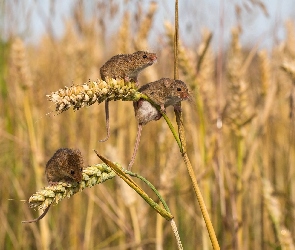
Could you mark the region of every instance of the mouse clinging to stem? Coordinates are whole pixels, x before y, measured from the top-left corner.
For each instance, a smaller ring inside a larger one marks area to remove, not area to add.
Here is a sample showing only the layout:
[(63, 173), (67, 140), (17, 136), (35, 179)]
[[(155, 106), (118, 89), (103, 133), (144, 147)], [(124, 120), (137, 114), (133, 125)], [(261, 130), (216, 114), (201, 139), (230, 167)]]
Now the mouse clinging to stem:
[[(127, 82), (134, 82), (138, 87), (138, 76), (141, 71), (151, 65), (157, 61), (157, 57), (155, 53), (151, 53), (144, 51), (138, 51), (131, 54), (121, 54), (114, 56), (105, 63), (100, 69), (101, 80), (106, 80), (106, 78), (122, 79)], [(107, 141), (110, 135), (109, 114), (109, 101), (106, 99), (105, 104), (106, 128), (107, 134), (106, 138), (99, 141), (102, 142)]]
[(187, 100), (191, 100), (190, 94), (186, 84), (180, 80), (176, 80), (168, 78), (162, 78), (160, 80), (146, 84), (140, 87), (138, 91), (148, 96), (155, 104), (160, 106), (161, 113), (149, 102), (145, 100), (141, 99), (133, 103), (135, 114), (138, 121), (138, 128), (137, 132), (136, 141), (133, 153), (132, 158), (128, 166), (129, 171), (134, 163), (135, 158), (138, 148), (141, 136), (142, 126), (153, 120), (158, 120), (162, 117), (161, 112), (165, 112), (165, 109), (169, 106), (174, 106), (174, 108), (178, 108), (179, 101)]

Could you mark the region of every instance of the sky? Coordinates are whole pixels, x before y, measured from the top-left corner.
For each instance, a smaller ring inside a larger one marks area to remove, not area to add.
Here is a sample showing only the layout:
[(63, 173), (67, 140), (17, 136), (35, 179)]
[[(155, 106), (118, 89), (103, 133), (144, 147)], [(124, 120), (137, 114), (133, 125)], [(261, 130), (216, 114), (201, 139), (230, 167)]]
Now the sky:
[[(243, 33), (241, 37), (244, 46), (252, 46), (257, 44), (262, 48), (266, 47), (270, 48), (284, 39), (285, 33), (284, 25), (287, 19), (292, 19), (295, 23), (295, 0), (260, 0), (264, 3), (267, 14), (260, 8), (258, 4), (252, 4), (259, 1), (257, 0), (184, 0), (179, 2), (180, 32), (181, 39), (186, 45), (191, 46), (200, 41), (200, 34), (202, 29), (206, 28), (213, 32), (214, 38), (213, 45), (218, 46), (220, 36), (224, 41), (224, 47), (229, 42), (230, 36), (230, 29), (236, 25), (240, 20)], [(60, 1), (46, 0), (11, 1), (8, 11), (4, 7), (4, 21), (0, 24), (4, 34), (8, 35), (12, 27), (19, 27), (18, 32), (28, 43), (37, 42), (43, 34), (49, 31), (49, 27), (51, 27), (51, 32), (57, 37), (61, 36), (64, 30), (65, 20), (69, 19), (73, 14), (73, 7), (77, 0), (64, 0)], [(167, 20), (173, 22), (174, 12), (174, 1), (168, 0), (161, 0), (159, 4), (153, 27), (154, 32), (151, 36), (155, 36), (164, 31), (164, 27), (163, 23)], [(125, 9), (135, 11), (138, 2), (142, 5), (144, 11), (148, 9), (149, 0), (122, 0), (120, 5), (121, 15)], [(100, 14), (97, 10), (97, 1), (85, 2), (86, 4), (86, 15), (90, 16)], [(119, 18), (116, 23), (110, 23), (109, 27), (109, 31), (115, 30), (116, 25), (120, 20)], [(241, 10), (239, 19), (236, 14), (236, 7), (239, 6)], [(222, 20), (224, 24), (223, 32), (220, 24)], [(14, 13), (11, 15), (5, 13)]]

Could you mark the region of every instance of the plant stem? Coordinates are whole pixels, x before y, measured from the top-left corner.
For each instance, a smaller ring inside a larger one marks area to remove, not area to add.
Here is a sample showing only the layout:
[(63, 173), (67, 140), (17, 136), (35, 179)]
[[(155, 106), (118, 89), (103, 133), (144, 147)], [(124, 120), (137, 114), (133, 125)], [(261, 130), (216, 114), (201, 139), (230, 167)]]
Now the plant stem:
[[(98, 152), (94, 150), (98, 157), (106, 164), (121, 178), (133, 189), (153, 208), (163, 217), (170, 222), (172, 229), (173, 232), (177, 242), (178, 250), (182, 250), (183, 248), (177, 228), (176, 224), (165, 201), (153, 185), (147, 180), (143, 177), (130, 171), (124, 170), (126, 171), (123, 170), (115, 164), (110, 161), (97, 153)], [(165, 209), (161, 207), (149, 197), (148, 196), (130, 177), (125, 174), (128, 174), (134, 177), (136, 177), (143, 181), (155, 192), (159, 199), (162, 203)]]
[[(214, 250), (220, 249), (214, 229), (211, 221), (204, 201), (200, 190), (196, 180), (196, 177), (186, 151), (186, 145), (185, 132), (183, 124), (183, 119), (181, 109), (181, 102), (178, 107), (174, 109), (178, 126), (179, 137), (181, 144), (177, 143), (180, 147), (180, 151), (182, 152), (182, 156), (187, 168), (190, 177), (192, 181), (193, 187), (204, 219), (211, 241)], [(179, 38), (179, 27), (178, 4), (178, 0), (175, 0), (175, 26), (174, 49), (174, 80), (178, 79), (179, 75), (178, 68), (178, 60)], [(175, 133), (172, 131), (173, 135)]]
[(174, 80), (179, 79), (178, 61), (179, 43), (179, 23), (178, 6), (178, 0), (176, 0), (175, 3), (175, 26), (174, 43)]
[(169, 221), (174, 218), (173, 217), (170, 213), (161, 207), (148, 196), (132, 179), (118, 166), (102, 156), (98, 154), (96, 150), (94, 150), (98, 157), (106, 164), (111, 168), (112, 168), (115, 173), (121, 178), (133, 189), (153, 208), (162, 216), (167, 220)]
[(149, 97), (141, 93), (140, 94), (138, 97), (138, 99), (143, 99), (151, 103), (161, 114), (164, 118), (172, 133), (176, 141), (177, 142), (180, 149), (181, 153), (183, 153), (182, 150), (181, 142), (177, 133), (172, 123), (166, 113), (161, 110), (159, 105), (158, 105), (152, 101)]
[(124, 172), (134, 177), (138, 178), (147, 184), (155, 193), (163, 205), (167, 212), (168, 211), (170, 214), (170, 210), (168, 206), (162, 197), (157, 190), (152, 184), (153, 183), (151, 183), (143, 177), (137, 174), (130, 171), (126, 171)]
[(182, 113), (180, 110), (175, 110), (177, 125), (178, 123), (178, 128), (180, 140), (183, 148), (182, 150), (183, 152), (182, 156), (187, 168), (189, 175), (191, 179), (196, 196), (201, 210), (202, 215), (204, 219), (209, 235), (212, 245), (213, 249), (215, 250), (220, 249), (216, 235), (208, 212), (203, 198), (200, 189), (198, 185), (194, 171), (187, 154), (186, 151), (186, 142), (183, 124)]

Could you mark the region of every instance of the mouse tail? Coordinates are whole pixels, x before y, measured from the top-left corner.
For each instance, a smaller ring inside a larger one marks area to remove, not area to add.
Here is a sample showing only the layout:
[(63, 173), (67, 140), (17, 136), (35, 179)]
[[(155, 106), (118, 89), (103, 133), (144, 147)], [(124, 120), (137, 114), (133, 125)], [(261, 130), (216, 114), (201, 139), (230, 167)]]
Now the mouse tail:
[(140, 141), (142, 128), (143, 126), (142, 124), (138, 124), (137, 134), (136, 138), (136, 142), (134, 148), (133, 154), (130, 162), (128, 166), (128, 170), (130, 171), (134, 163), (135, 159), (138, 149)]
[(103, 140), (99, 140), (99, 142), (104, 142), (108, 140), (110, 136), (110, 131), (109, 116), (109, 102), (107, 99), (105, 102), (105, 109), (106, 125), (106, 130), (107, 134), (106, 138), (102, 139)]
[(22, 221), (22, 223), (30, 223), (37, 222), (42, 219), (46, 215), (50, 208), (51, 204), (50, 204), (38, 218), (26, 221)]

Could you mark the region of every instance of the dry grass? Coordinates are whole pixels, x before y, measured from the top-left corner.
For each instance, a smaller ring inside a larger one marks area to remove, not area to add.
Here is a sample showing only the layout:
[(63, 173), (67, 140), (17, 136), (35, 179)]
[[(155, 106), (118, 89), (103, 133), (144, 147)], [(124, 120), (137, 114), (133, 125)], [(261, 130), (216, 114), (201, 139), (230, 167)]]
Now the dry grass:
[[(107, 143), (98, 143), (105, 132), (103, 105), (94, 104), (77, 111), (69, 110), (58, 115), (53, 112), (48, 116), (44, 115), (56, 107), (46, 99), (46, 95), (63, 87), (95, 80), (99, 77), (99, 68), (112, 54), (130, 52), (139, 49), (149, 49), (148, 34), (154, 26), (153, 19), (158, 7), (153, 2), (146, 11), (142, 10), (140, 18), (128, 12), (122, 15), (120, 31), (107, 38), (103, 36), (106, 20), (101, 18), (105, 7), (106, 18), (119, 17), (116, 0), (107, 5), (100, 6), (100, 20), (86, 18), (77, 3), (74, 18), (66, 22), (66, 30), (60, 39), (45, 34), (37, 45), (25, 45), (22, 39), (13, 37), (0, 44), (0, 162), (1, 166), (0, 249), (113, 249), (156, 249), (176, 249), (176, 244), (169, 224), (160, 217), (119, 179), (112, 180), (76, 195), (52, 207), (46, 217), (37, 224), (23, 225), (20, 221), (38, 217), (37, 213), (23, 201), (40, 188), (46, 185), (44, 172), (47, 161), (57, 149), (62, 147), (79, 148), (89, 166), (100, 162), (93, 149), (126, 167), (132, 154), (137, 125), (131, 102), (110, 102), (111, 137)], [(199, 49), (186, 47), (181, 43), (179, 54), (180, 77), (192, 88), (195, 99), (194, 103), (183, 103), (185, 128), (188, 141), (187, 150), (198, 177), (201, 189), (222, 249), (294, 249), (295, 220), (295, 174), (294, 170), (295, 162), (295, 54), (294, 49), (295, 25), (290, 21), (286, 24), (287, 39), (269, 53), (263, 50), (258, 52), (246, 50), (241, 46), (239, 29), (233, 29), (231, 43), (224, 60), (223, 83), (223, 125), (221, 129), (216, 128), (217, 111), (216, 60), (210, 42), (210, 32), (204, 31)], [(186, 171), (175, 142), (165, 123), (162, 119), (144, 127), (140, 144), (133, 170), (145, 177), (159, 189), (169, 206), (180, 234), (184, 249), (207, 249), (211, 245)], [(166, 27), (165, 43), (159, 43), (157, 50), (159, 63), (144, 71), (140, 78), (141, 83), (172, 75), (173, 49), (172, 31), (168, 23)], [(169, 110), (168, 114), (171, 118), (174, 114)]]

